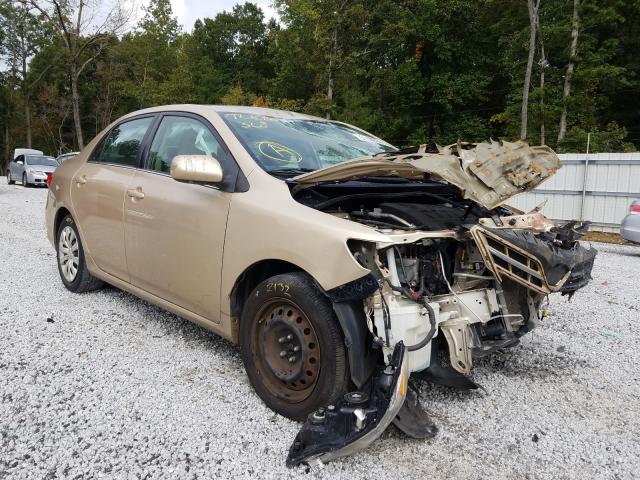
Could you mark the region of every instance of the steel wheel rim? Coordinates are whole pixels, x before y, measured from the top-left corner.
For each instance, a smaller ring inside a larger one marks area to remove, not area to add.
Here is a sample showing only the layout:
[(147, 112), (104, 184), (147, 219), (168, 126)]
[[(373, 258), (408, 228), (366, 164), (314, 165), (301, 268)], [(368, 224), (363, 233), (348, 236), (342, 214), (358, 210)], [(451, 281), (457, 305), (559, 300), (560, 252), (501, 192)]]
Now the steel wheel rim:
[(61, 230), (58, 246), (58, 252), (59, 264), (63, 277), (69, 282), (73, 282), (75, 279), (78, 271), (79, 263), (79, 243), (75, 231), (70, 226), (66, 226)]
[(306, 314), (293, 302), (287, 299), (276, 298), (264, 305), (258, 314), (252, 333), (253, 349), (256, 367), (265, 387), (275, 396), (291, 403), (297, 403), (310, 397), (319, 379), (321, 361), (320, 348), (316, 332)]

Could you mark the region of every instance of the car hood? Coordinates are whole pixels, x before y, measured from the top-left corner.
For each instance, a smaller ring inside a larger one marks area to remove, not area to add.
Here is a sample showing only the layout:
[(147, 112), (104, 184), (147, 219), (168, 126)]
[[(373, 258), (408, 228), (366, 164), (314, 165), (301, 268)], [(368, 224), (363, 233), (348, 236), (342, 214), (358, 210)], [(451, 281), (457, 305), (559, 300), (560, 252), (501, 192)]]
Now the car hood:
[(438, 146), (438, 153), (428, 153), (425, 145), (418, 147), (414, 153), (390, 154), (359, 158), (300, 175), (293, 178), (299, 189), (325, 182), (355, 180), (363, 177), (378, 176), (395, 176), (418, 180), (424, 178), (425, 174), (432, 178), (444, 180), (460, 189), (464, 198), (468, 198), (489, 209), (495, 208), (516, 194), (529, 191), (554, 174), (561, 166), (560, 160), (553, 150), (546, 146), (530, 146), (525, 142), (498, 142), (492, 141), (480, 143), (459, 143), (444, 147)]
[(36, 171), (38, 171), (46, 173), (50, 172), (54, 172), (57, 167), (57, 166), (34, 165), (33, 165), (28, 165), (27, 170), (31, 172)]

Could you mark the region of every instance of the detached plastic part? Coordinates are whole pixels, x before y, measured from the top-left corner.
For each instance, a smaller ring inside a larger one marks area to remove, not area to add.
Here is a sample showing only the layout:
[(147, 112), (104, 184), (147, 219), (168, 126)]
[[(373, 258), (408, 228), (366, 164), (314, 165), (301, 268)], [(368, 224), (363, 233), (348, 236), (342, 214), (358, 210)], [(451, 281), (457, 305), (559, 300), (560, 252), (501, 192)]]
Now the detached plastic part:
[(438, 428), (420, 405), (419, 405), (417, 392), (409, 385), (407, 391), (407, 397), (402, 407), (393, 421), (393, 424), (404, 433), (410, 437), (417, 439), (423, 439), (432, 438), (438, 433)]
[(377, 371), (365, 389), (359, 392), (350, 392), (334, 405), (319, 409), (310, 415), (295, 439), (289, 451), (287, 466), (291, 467), (304, 463), (313, 465), (322, 464), (338, 458), (350, 455), (365, 448), (378, 438), (394, 420), (404, 404), (407, 394), (409, 373), (408, 368), (408, 356), (404, 344), (400, 342), (395, 345), (391, 360), (384, 370)]

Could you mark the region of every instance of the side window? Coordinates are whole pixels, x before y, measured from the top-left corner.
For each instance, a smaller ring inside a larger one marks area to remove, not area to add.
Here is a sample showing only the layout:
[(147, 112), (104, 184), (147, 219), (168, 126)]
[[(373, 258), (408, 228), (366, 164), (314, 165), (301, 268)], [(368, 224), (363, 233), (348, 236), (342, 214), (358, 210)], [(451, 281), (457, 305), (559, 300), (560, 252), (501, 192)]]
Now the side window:
[(165, 116), (159, 126), (151, 146), (146, 167), (147, 169), (160, 172), (169, 172), (171, 163), (174, 157), (178, 155), (208, 155), (214, 157), (220, 162), (224, 169), (227, 158), (224, 150), (216, 138), (203, 123), (193, 118), (176, 116)]
[(148, 129), (153, 121), (153, 117), (146, 117), (125, 122), (118, 125), (107, 134), (98, 150), (92, 157), (92, 161), (137, 167), (137, 156), (143, 139)]

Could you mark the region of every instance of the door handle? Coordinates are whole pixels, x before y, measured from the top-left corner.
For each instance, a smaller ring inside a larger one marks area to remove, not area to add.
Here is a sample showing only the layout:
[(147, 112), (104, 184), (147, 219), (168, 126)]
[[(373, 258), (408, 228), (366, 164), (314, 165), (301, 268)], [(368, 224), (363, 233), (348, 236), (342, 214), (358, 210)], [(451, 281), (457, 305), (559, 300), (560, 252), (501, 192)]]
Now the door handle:
[(136, 189), (128, 189), (126, 194), (130, 197), (134, 199), (142, 199), (146, 196), (145, 195), (142, 191), (141, 187), (137, 187)]
[(87, 180), (85, 175), (81, 175), (81, 176), (75, 178), (75, 182), (79, 185), (83, 185), (87, 183)]

